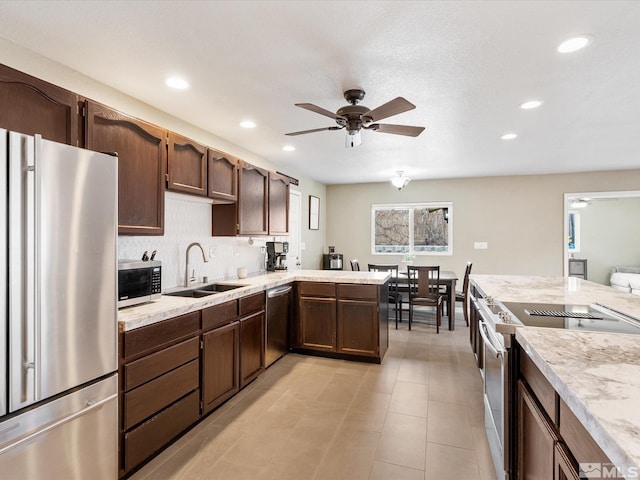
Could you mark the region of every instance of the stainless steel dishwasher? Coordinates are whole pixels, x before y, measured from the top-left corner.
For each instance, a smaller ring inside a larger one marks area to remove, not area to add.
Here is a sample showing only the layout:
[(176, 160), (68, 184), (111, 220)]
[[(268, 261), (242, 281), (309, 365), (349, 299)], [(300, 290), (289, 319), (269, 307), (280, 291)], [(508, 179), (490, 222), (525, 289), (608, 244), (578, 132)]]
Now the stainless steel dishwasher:
[(292, 286), (282, 286), (267, 290), (266, 313), (267, 317), (266, 326), (266, 343), (265, 356), (266, 366), (270, 365), (287, 353), (289, 350), (289, 319), (290, 315)]

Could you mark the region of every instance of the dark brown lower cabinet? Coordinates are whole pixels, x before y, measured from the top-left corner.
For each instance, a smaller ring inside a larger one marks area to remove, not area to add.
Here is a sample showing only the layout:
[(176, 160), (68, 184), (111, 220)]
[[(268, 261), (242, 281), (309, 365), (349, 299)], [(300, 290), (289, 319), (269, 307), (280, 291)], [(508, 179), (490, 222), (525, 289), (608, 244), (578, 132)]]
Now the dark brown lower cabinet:
[(242, 388), (258, 376), (265, 369), (265, 316), (264, 311), (261, 311), (240, 319), (240, 388)]
[(240, 323), (238, 321), (215, 329), (202, 335), (202, 390), (203, 414), (208, 413), (238, 392), (240, 388), (239, 379), (239, 345)]
[(525, 383), (519, 380), (518, 387), (518, 479), (537, 480), (550, 480), (554, 478), (554, 450), (558, 438), (550, 422), (545, 415)]
[(126, 475), (199, 419), (200, 415), (200, 336), (200, 311), (122, 333), (120, 340), (120, 438), (120, 476)]
[(617, 478), (615, 468), (590, 434), (527, 354), (520, 349), (519, 379), (517, 385), (517, 410), (515, 408), (517, 432), (517, 480), (580, 480), (578, 463), (600, 464), (603, 469), (603, 478)]
[(301, 348), (325, 351), (336, 351), (336, 298), (324, 298), (302, 297), (299, 301), (299, 324), (300, 346)]
[(554, 480), (580, 480), (578, 470), (573, 459), (565, 446), (560, 442), (555, 445), (554, 460)]
[(367, 302), (352, 300), (341, 300), (338, 301), (337, 324), (337, 352), (341, 353), (368, 356), (376, 356), (379, 354), (378, 341), (378, 312), (379, 307), (377, 302)]
[(144, 461), (175, 437), (198, 420), (199, 416), (199, 391), (196, 390), (167, 408), (158, 413), (124, 435), (124, 470), (129, 471)]

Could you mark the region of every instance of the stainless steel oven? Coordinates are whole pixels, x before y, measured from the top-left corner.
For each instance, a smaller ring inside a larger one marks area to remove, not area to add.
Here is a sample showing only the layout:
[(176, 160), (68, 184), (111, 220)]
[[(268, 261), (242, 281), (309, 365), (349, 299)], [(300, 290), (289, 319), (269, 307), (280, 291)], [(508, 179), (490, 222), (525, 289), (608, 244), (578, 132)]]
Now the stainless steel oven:
[(479, 331), (482, 339), (483, 353), (485, 428), (494, 466), (498, 480), (509, 479), (509, 423), (508, 410), (510, 406), (509, 376), (510, 372), (510, 348), (511, 339), (496, 332), (493, 317), (492, 306), (487, 304), (486, 300), (477, 300), (476, 305), (479, 315)]

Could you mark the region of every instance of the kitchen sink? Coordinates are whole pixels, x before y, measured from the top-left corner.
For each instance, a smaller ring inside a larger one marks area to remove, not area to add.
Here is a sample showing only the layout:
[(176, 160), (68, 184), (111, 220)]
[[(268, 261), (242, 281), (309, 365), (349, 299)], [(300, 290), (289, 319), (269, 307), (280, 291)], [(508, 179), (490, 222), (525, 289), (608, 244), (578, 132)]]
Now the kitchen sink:
[(242, 287), (242, 285), (218, 284), (211, 284), (191, 289), (178, 291), (163, 294), (169, 296), (174, 296), (192, 298), (199, 298), (209, 296), (218, 293), (224, 292)]
[(198, 287), (197, 290), (215, 293), (218, 292), (224, 292), (242, 287), (242, 285), (220, 284), (211, 284), (202, 287)]

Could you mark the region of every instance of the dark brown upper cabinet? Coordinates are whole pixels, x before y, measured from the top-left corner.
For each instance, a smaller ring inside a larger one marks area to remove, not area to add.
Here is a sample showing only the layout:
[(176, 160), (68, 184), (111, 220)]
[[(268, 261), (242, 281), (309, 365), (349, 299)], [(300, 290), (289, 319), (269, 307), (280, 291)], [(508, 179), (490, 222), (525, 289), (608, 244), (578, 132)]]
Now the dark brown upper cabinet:
[(31, 135), (40, 134), (44, 139), (80, 147), (78, 134), (80, 120), (77, 94), (73, 93), (0, 64), (0, 128)]
[(167, 178), (166, 185), (166, 189), (195, 195), (207, 196), (207, 147), (197, 143), (185, 137), (169, 131), (168, 137)]
[(164, 235), (164, 195), (165, 167), (167, 160), (167, 150), (166, 145), (167, 131), (158, 127), (89, 100), (86, 103), (86, 148), (103, 152), (116, 152), (118, 156), (118, 218), (120, 235)]
[(289, 205), (289, 186), (290, 182), (288, 177), (273, 172), (269, 172), (269, 235), (288, 235)]
[(208, 151), (208, 191), (207, 195), (211, 198), (222, 201), (226, 203), (237, 201), (238, 181), (238, 159), (223, 152), (209, 148)]
[(238, 213), (238, 233), (241, 235), (266, 235), (268, 232), (268, 183), (269, 172), (243, 161), (239, 161)]

